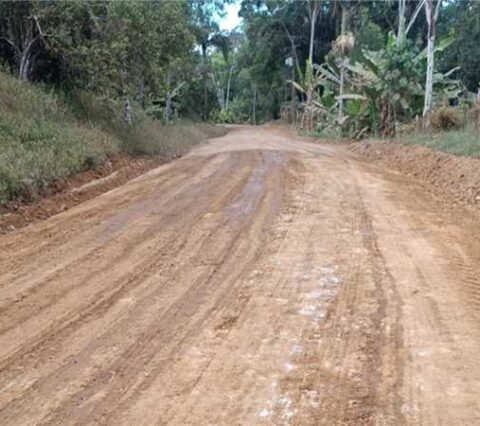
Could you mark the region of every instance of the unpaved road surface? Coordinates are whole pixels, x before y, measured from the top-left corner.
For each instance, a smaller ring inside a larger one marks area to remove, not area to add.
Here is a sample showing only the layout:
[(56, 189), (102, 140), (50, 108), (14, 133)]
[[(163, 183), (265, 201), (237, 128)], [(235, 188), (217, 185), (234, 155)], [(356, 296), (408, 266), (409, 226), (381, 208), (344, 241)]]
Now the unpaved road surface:
[(42, 222), (0, 237), (0, 425), (58, 424), (167, 425), (296, 425), (373, 424), (480, 425), (480, 248), (478, 226), (442, 208), (426, 189), (403, 177), (359, 162), (340, 148), (310, 143), (274, 126), (259, 128), (237, 128), (179, 160), (151, 171), (125, 185)]

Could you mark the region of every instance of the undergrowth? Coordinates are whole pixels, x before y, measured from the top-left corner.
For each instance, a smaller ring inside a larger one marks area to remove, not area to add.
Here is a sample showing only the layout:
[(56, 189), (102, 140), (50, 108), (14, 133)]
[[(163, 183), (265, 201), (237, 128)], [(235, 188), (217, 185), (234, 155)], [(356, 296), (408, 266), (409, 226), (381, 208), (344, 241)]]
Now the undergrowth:
[(179, 121), (166, 125), (162, 124), (158, 121), (146, 118), (137, 125), (127, 130), (124, 137), (124, 149), (128, 154), (135, 155), (159, 156), (167, 160), (179, 157), (189, 151), (193, 146), (210, 138), (218, 137), (224, 135), (226, 132), (225, 128), (213, 126), (207, 123), (195, 123), (184, 120)]
[(67, 108), (55, 94), (18, 80), (0, 72), (0, 204), (17, 197), (30, 199), (57, 179), (62, 179), (74, 173), (95, 167), (119, 150), (120, 144), (115, 137), (91, 126), (81, 125), (69, 112)]
[(20, 81), (13, 77), (0, 72), (0, 205), (16, 199), (29, 201), (36, 198), (38, 194), (49, 189), (55, 181), (67, 178), (75, 173), (96, 168), (109, 158), (120, 152), (135, 155), (160, 156), (167, 160), (184, 154), (194, 145), (209, 138), (224, 134), (225, 130), (205, 123), (177, 122), (168, 126), (148, 118), (137, 118), (135, 126), (126, 126), (113, 118), (112, 108), (90, 98), (88, 102), (74, 104), (71, 100), (41, 87)]
[(429, 133), (421, 133), (410, 135), (406, 135), (399, 138), (400, 142), (426, 146), (433, 149), (457, 155), (472, 157), (480, 157), (480, 136), (479, 131), (468, 127), (464, 129)]

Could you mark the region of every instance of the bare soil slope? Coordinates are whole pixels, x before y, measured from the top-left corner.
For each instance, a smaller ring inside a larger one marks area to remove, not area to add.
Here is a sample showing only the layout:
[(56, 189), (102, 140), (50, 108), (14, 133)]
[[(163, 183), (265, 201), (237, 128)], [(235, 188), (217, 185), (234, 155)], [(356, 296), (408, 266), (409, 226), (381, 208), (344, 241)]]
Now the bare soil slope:
[(155, 169), (129, 183), (53, 217), (0, 238), (0, 421), (1, 425), (62, 424), (281, 425), (384, 424), (471, 425), (480, 423), (480, 317), (480, 245), (474, 217), (439, 211), (436, 201), (421, 187), (404, 178), (361, 163), (341, 148), (313, 145), (277, 127), (252, 128), (238, 128), (178, 161)]
[(60, 180), (40, 194), (36, 200), (32, 202), (19, 199), (10, 202), (6, 205), (0, 206), (0, 234), (7, 233), (52, 216), (121, 185), (155, 167), (165, 162), (161, 159), (135, 158), (119, 155), (95, 170), (91, 170), (79, 173), (67, 179)]
[(415, 178), (433, 185), (447, 193), (452, 197), (465, 203), (476, 206), (480, 206), (480, 159), (458, 156), (438, 151), (425, 147), (392, 142), (374, 141), (367, 141), (353, 144), (350, 147), (352, 151), (365, 157), (377, 164), (398, 170)]

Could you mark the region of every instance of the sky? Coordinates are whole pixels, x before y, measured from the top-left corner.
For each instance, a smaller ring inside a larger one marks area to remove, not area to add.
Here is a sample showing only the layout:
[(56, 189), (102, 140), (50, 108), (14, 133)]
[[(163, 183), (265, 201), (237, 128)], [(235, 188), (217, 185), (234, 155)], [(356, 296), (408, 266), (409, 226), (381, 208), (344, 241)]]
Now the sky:
[(241, 19), (238, 15), (240, 8), (240, 4), (239, 0), (234, 2), (226, 5), (225, 7), (226, 15), (219, 21), (219, 26), (221, 30), (229, 31), (240, 25)]

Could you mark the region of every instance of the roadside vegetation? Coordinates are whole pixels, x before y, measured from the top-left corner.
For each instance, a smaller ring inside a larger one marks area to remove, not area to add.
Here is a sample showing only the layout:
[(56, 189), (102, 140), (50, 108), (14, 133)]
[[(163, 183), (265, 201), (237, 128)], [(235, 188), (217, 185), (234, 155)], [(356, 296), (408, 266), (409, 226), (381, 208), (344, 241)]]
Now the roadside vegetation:
[(56, 180), (67, 177), (74, 173), (96, 167), (121, 149), (121, 143), (116, 137), (92, 126), (80, 123), (69, 110), (67, 105), (56, 94), (23, 82), (0, 72), (0, 136), (1, 140), (0, 161), (0, 202), (4, 203), (10, 199), (20, 197), (29, 199)]
[(478, 130), (474, 128), (464, 128), (466, 129), (433, 132), (431, 133), (420, 132), (406, 136), (400, 136), (398, 141), (408, 144), (422, 145), (432, 149), (441, 151), (456, 155), (480, 158), (480, 135)]
[(30, 198), (56, 180), (96, 166), (117, 153), (174, 158), (186, 152), (193, 144), (222, 132), (208, 123), (259, 123), (282, 118), (305, 132), (328, 138), (390, 138), (423, 144), (454, 153), (477, 155), (477, 135), (480, 124), (480, 54), (480, 3), (472, 0), (351, 1), (345, 0), (230, 0), (240, 6), (241, 28), (222, 32), (218, 26), (229, 2), (218, 0), (139, 1), (119, 0), (88, 0), (54, 1), (25, 0), (0, 2), (0, 113), (0, 204), (17, 197)]
[(226, 134), (226, 129), (208, 123), (196, 122), (185, 120), (180, 120), (173, 123), (163, 124), (155, 120), (146, 118), (133, 128), (126, 129), (127, 132), (124, 138), (124, 147), (125, 151), (131, 154), (136, 155), (159, 156), (167, 160), (173, 159), (183, 155), (189, 151), (192, 147), (211, 138), (219, 137)]
[(199, 41), (219, 45), (223, 42), (208, 4), (187, 2), (103, 1), (76, 0), (72, 1), (6, 1), (0, 3), (0, 192), (0, 205), (15, 200), (29, 201), (48, 191), (57, 181), (65, 179), (76, 173), (96, 168), (116, 155), (153, 156), (169, 160), (184, 154), (196, 144), (225, 133), (225, 129), (208, 124), (209, 111), (214, 106), (208, 103), (214, 96), (208, 86), (204, 97), (202, 79), (208, 70), (200, 68), (204, 58), (194, 49)]
[(477, 152), (480, 102), (478, 95), (480, 78), (479, 48), (480, 44), (480, 3), (473, 1), (402, 0), (386, 1), (307, 0), (298, 2), (290, 1), (242, 2), (242, 14), (245, 24), (245, 42), (224, 62), (218, 52), (214, 67), (220, 93), (233, 93), (228, 105), (222, 101), (218, 119), (230, 122), (240, 120), (256, 123), (280, 117), (304, 132), (328, 139), (344, 139), (387, 138), (418, 143), (455, 153), (472, 156)]
[(60, 95), (52, 91), (24, 82), (4, 73), (0, 73), (0, 203), (5, 203), (12, 199), (20, 198), (29, 201), (50, 187), (55, 181), (67, 178), (73, 174), (98, 167), (106, 160), (120, 153), (126, 153), (132, 155), (156, 156), (168, 160), (181, 156), (190, 150), (193, 146), (210, 138), (219, 136), (225, 133), (225, 129), (206, 123), (196, 123), (184, 120), (172, 122), (167, 124), (145, 117), (130, 126), (114, 121), (109, 122), (88, 120), (72, 109), (68, 102)]

